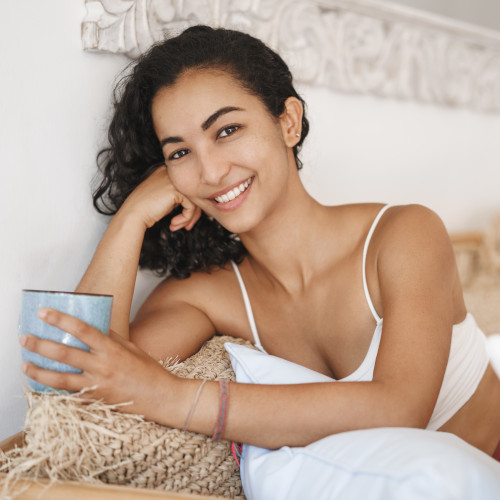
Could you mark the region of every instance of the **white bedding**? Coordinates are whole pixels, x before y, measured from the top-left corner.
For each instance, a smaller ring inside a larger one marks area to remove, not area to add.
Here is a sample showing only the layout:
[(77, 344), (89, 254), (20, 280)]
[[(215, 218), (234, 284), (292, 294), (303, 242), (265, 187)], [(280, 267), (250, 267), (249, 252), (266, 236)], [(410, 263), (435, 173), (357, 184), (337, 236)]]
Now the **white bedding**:
[[(341, 433), (330, 436), (304, 447), (286, 447), (276, 450), (269, 450), (244, 444), (241, 465), (241, 476), (247, 500), (357, 500), (366, 498), (372, 500), (467, 500), (471, 499), (496, 500), (500, 499), (500, 463), (452, 434), (419, 429), (399, 428), (378, 428)], [(284, 384), (322, 382), (333, 383), (325, 376), (291, 362), (239, 345), (226, 343), (225, 347), (230, 356), (237, 381), (243, 383)], [(489, 345), (497, 349), (497, 340), (491, 340)]]

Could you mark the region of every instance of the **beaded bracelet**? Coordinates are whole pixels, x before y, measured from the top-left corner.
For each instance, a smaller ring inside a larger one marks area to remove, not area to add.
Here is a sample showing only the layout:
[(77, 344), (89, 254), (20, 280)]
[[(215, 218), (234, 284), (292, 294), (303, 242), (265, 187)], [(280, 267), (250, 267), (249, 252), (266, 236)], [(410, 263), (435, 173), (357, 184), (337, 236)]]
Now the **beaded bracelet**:
[(220, 440), (223, 434), (226, 422), (227, 413), (229, 402), (229, 380), (223, 379), (219, 381), (219, 414), (214, 431), (212, 438), (214, 440)]
[(182, 430), (185, 431), (187, 430), (189, 425), (196, 406), (197, 404), (203, 388), (205, 384), (208, 380), (204, 378), (198, 389), (191, 407)]

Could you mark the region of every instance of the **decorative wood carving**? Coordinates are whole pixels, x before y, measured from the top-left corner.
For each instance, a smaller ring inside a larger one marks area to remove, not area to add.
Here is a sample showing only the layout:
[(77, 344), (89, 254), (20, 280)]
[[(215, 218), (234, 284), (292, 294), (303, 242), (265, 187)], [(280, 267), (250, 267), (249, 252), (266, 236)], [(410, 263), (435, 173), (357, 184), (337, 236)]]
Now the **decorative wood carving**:
[(260, 38), (280, 53), (291, 67), (297, 81), (330, 87), (335, 90), (357, 92), (457, 106), (465, 106), (488, 111), (500, 112), (500, 33), (379, 0), (85, 0), (87, 12), (82, 24), (83, 49), (120, 53), (136, 57), (155, 41), (178, 34), (192, 24), (206, 24), (242, 30)]

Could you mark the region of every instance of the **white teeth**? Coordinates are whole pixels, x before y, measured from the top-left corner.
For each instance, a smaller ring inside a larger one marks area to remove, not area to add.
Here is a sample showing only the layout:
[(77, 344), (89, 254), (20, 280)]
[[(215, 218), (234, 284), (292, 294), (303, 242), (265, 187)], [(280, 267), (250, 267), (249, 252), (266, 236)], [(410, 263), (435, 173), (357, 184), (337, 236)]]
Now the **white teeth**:
[(245, 191), (252, 182), (252, 178), (248, 179), (248, 180), (224, 194), (215, 198), (218, 203), (226, 203), (229, 201), (233, 200)]

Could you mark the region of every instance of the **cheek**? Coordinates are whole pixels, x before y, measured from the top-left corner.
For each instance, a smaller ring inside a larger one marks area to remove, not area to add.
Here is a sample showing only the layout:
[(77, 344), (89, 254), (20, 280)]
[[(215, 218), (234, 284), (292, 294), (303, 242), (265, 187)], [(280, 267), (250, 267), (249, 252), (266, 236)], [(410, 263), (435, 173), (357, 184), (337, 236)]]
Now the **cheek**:
[(288, 171), (288, 156), (286, 147), (279, 136), (267, 136), (255, 142), (247, 151), (247, 157), (250, 164), (254, 165), (259, 174), (259, 178), (264, 181), (274, 179), (287, 173)]
[(231, 155), (231, 161), (245, 165), (251, 165), (255, 167), (263, 166), (269, 162), (274, 163), (277, 159), (281, 157), (281, 153), (285, 150), (283, 141), (281, 135), (277, 133), (276, 128), (272, 127), (263, 127), (257, 132), (247, 136), (243, 143), (235, 142), (234, 147), (228, 148), (227, 152)]
[(186, 166), (180, 166), (178, 167), (167, 167), (170, 180), (176, 190), (180, 192), (180, 193), (189, 197), (194, 194), (196, 188), (197, 182), (194, 173), (191, 169)]

